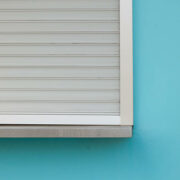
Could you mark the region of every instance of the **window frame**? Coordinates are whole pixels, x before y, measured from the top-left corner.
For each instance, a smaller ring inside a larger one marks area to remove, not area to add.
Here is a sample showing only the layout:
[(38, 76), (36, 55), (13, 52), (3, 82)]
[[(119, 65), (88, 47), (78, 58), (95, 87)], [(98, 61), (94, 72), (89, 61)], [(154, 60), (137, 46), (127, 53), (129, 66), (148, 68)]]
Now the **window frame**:
[[(119, 0), (120, 28), (120, 81), (120, 116), (90, 116), (86, 115), (80, 116), (74, 115), (0, 115), (0, 137), (132, 137), (133, 115), (133, 53), (132, 20), (132, 0)], [(7, 134), (9, 131), (9, 135)]]

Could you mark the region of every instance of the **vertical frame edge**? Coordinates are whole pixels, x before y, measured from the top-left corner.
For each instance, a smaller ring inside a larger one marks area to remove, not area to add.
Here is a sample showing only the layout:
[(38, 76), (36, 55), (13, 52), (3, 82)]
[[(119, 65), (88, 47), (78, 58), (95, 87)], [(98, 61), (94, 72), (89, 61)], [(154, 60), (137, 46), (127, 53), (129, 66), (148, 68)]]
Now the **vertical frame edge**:
[(119, 0), (120, 2), (120, 8), (119, 6), (120, 12), (120, 107), (121, 125), (133, 125), (133, 35), (132, 31), (133, 27), (132, 24), (133, 24), (132, 11), (132, 0)]

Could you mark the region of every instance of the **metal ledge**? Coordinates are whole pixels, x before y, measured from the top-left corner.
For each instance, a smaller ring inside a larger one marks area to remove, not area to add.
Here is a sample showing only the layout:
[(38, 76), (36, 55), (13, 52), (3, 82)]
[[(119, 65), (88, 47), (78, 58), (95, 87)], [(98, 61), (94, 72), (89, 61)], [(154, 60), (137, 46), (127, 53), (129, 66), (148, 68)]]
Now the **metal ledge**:
[(0, 137), (3, 138), (39, 138), (56, 138), (60, 137), (65, 138), (127, 138), (132, 137), (132, 126), (61, 126), (63, 125), (59, 126), (58, 125), (54, 126), (30, 125), (0, 125)]

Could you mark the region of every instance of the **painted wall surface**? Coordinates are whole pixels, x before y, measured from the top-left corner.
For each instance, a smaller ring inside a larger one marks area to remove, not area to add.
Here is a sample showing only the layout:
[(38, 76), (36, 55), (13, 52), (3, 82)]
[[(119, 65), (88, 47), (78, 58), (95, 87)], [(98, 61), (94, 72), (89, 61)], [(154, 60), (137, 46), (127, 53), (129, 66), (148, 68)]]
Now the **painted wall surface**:
[(180, 180), (180, 0), (134, 0), (134, 82), (134, 119), (135, 123), (134, 130), (134, 134), (132, 139), (0, 139), (0, 179), (4, 180), (108, 180), (157, 180), (161, 179), (166, 180)]

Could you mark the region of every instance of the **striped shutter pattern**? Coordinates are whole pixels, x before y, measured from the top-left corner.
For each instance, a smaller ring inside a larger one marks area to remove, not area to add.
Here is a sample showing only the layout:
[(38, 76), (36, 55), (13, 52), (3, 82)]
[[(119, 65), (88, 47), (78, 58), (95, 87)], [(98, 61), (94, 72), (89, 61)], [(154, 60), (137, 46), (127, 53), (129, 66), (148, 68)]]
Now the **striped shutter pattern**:
[(45, 114), (104, 115), (108, 115), (119, 116), (120, 111), (119, 92), (119, 75), (120, 77), (119, 67), (119, 0), (2, 0), (0, 3), (0, 114)]

